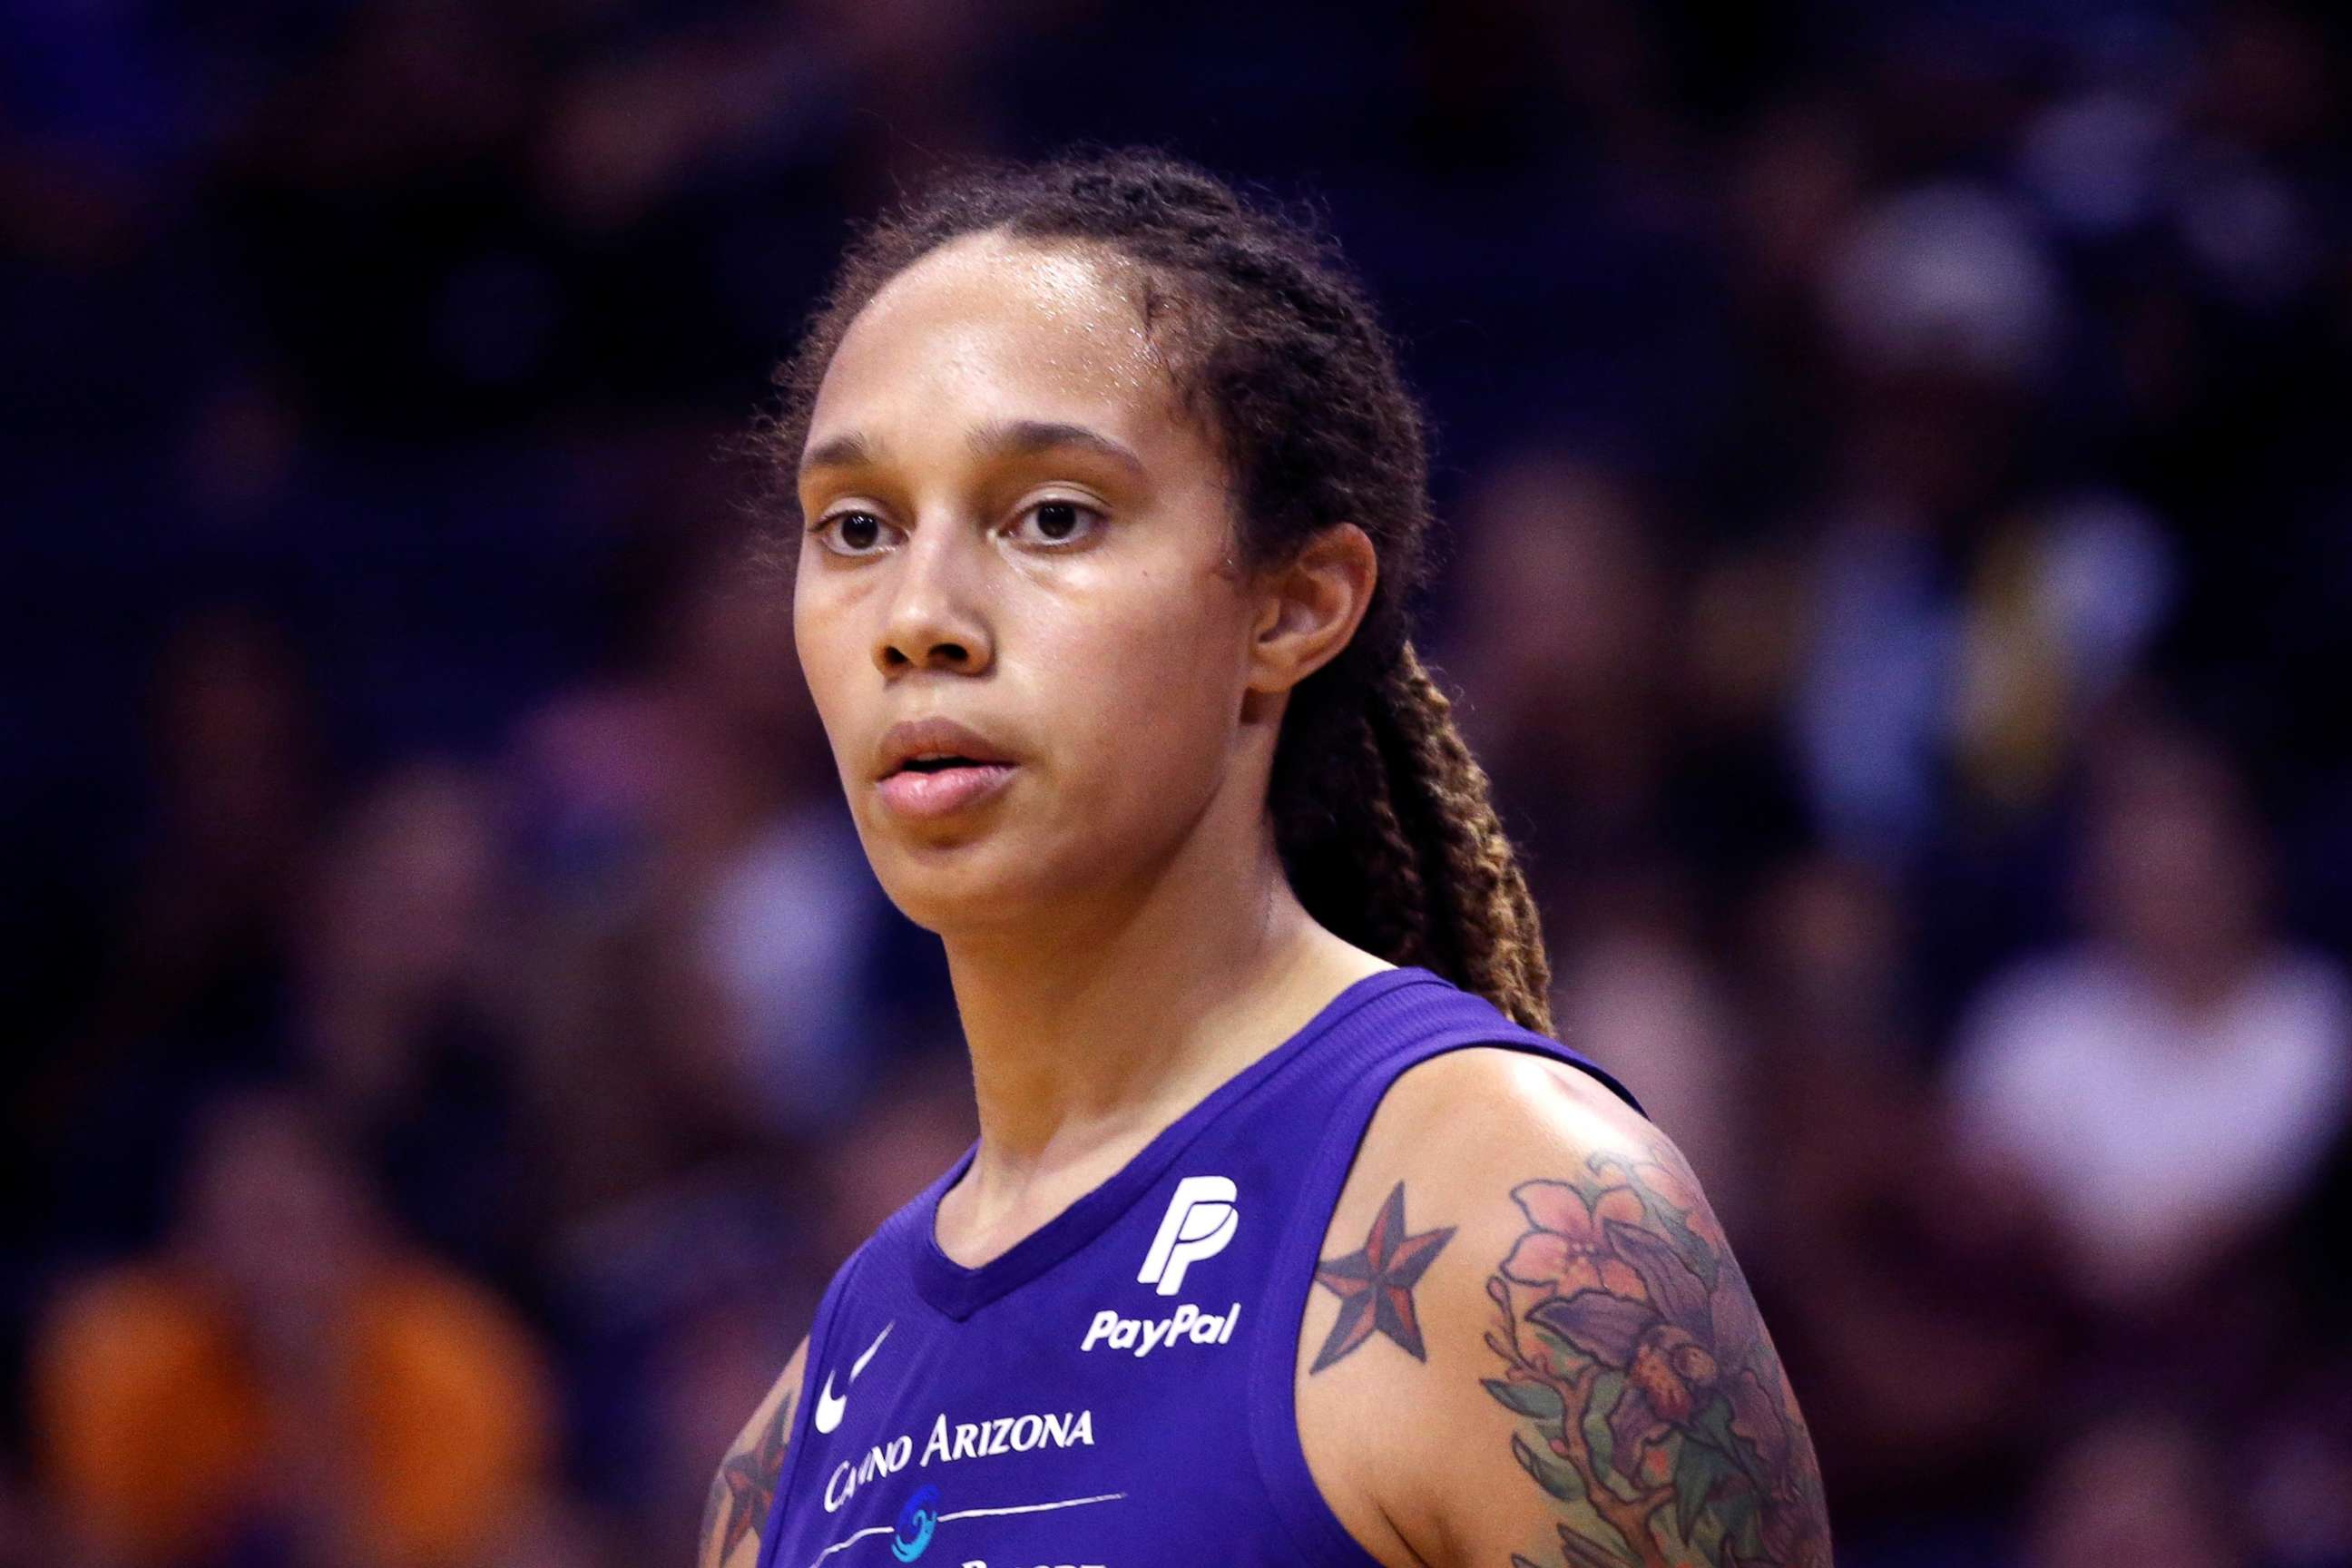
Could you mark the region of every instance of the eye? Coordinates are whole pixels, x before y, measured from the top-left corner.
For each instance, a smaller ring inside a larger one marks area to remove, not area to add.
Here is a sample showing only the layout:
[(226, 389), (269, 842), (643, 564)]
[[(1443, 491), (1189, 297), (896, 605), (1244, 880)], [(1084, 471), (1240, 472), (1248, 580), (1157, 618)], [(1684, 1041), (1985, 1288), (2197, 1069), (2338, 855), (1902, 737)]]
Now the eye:
[(809, 531), (817, 536), (825, 550), (839, 556), (861, 557), (877, 554), (890, 526), (869, 510), (847, 510), (824, 516), (810, 525)]
[(1104, 513), (1097, 508), (1072, 500), (1055, 498), (1034, 502), (1023, 510), (1013, 528), (1016, 534), (1025, 527), (1030, 531), (1024, 542), (1043, 544), (1049, 548), (1073, 546), (1089, 538), (1105, 521)]

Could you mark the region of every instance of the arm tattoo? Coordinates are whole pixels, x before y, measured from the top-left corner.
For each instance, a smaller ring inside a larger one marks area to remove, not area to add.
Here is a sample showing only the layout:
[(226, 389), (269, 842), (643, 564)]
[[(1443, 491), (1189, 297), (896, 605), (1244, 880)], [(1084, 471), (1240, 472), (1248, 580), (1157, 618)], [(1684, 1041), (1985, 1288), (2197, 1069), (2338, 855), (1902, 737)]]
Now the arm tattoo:
[(1654, 1145), (1643, 1158), (1598, 1153), (1582, 1179), (1527, 1181), (1512, 1190), (1528, 1226), (1486, 1284), (1497, 1314), (1486, 1343), (1504, 1363), (1504, 1375), (1483, 1384), (1496, 1400), (1528, 1422), (1511, 1442), (1517, 1463), (1561, 1505), (1558, 1534), (1569, 1568), (1828, 1568), (1831, 1559), (1825, 1507), (1809, 1433), (1726, 1238), (1677, 1155)]
[(1360, 1251), (1318, 1263), (1314, 1280), (1340, 1297), (1339, 1315), (1310, 1370), (1310, 1376), (1349, 1355), (1377, 1331), (1391, 1339), (1418, 1360), (1427, 1361), (1411, 1290), (1433, 1258), (1454, 1234), (1453, 1226), (1411, 1235), (1405, 1224), (1403, 1186), (1400, 1181), (1386, 1200)]
[(781, 1400), (774, 1418), (763, 1428), (755, 1448), (729, 1455), (713, 1482), (705, 1510), (702, 1533), (705, 1543), (715, 1543), (715, 1555), (707, 1561), (715, 1565), (724, 1565), (742, 1541), (763, 1527), (773, 1504), (787, 1448), (796, 1393), (788, 1390)]

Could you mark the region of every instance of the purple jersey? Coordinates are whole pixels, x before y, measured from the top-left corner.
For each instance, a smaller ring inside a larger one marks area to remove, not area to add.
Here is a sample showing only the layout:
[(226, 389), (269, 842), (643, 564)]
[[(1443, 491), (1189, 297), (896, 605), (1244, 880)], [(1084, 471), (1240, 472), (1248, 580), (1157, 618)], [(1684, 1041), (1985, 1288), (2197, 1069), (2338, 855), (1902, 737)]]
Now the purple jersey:
[(933, 1240), (937, 1201), (969, 1168), (971, 1152), (887, 1223), (835, 1274), (815, 1316), (774, 1512), (764, 1529), (757, 1568), (883, 1568), (919, 1562), (964, 1568), (1329, 1563), (1368, 1568), (1373, 1563), (1332, 1515), (1309, 1475), (1295, 1424), (1294, 1372), (1298, 1331), (1329, 1216), (1367, 1124), (1390, 1083), (1406, 1068), (1453, 1048), (1490, 1044), (1543, 1053), (1589, 1070), (1638, 1111), (1638, 1101), (1604, 1070), (1424, 969), (1402, 966), (1353, 983), (1286, 1041), (1212, 1092), (1107, 1181), (992, 1262), (969, 1269), (946, 1258)]

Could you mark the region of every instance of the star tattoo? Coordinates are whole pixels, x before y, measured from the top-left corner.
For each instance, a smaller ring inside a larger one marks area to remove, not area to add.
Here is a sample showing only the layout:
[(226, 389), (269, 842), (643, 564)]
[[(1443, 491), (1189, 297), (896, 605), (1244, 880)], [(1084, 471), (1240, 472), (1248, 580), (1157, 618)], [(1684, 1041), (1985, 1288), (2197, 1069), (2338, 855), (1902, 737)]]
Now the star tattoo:
[(1399, 1182), (1373, 1223), (1361, 1251), (1319, 1263), (1314, 1279), (1340, 1298), (1339, 1315), (1309, 1372), (1317, 1373), (1353, 1352), (1377, 1331), (1397, 1342), (1418, 1360), (1427, 1361), (1411, 1290), (1454, 1231), (1451, 1226), (1414, 1235), (1407, 1234), (1402, 1182)]
[(722, 1564), (744, 1538), (763, 1526), (773, 1503), (788, 1442), (794, 1398), (788, 1393), (753, 1450), (730, 1456), (725, 1462), (709, 1500), (703, 1533), (707, 1540), (716, 1528), (723, 1530), (718, 1558)]

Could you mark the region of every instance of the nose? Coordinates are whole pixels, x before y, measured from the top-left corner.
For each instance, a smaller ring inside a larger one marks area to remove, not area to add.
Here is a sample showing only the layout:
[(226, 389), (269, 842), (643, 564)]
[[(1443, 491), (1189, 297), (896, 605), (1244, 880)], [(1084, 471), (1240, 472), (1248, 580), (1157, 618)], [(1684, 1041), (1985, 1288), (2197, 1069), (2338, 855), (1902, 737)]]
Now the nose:
[(979, 603), (980, 578), (983, 568), (968, 531), (948, 520), (916, 527), (897, 554), (897, 573), (882, 632), (874, 650), (875, 664), (888, 677), (921, 668), (976, 675), (987, 668), (992, 658), (992, 641)]

